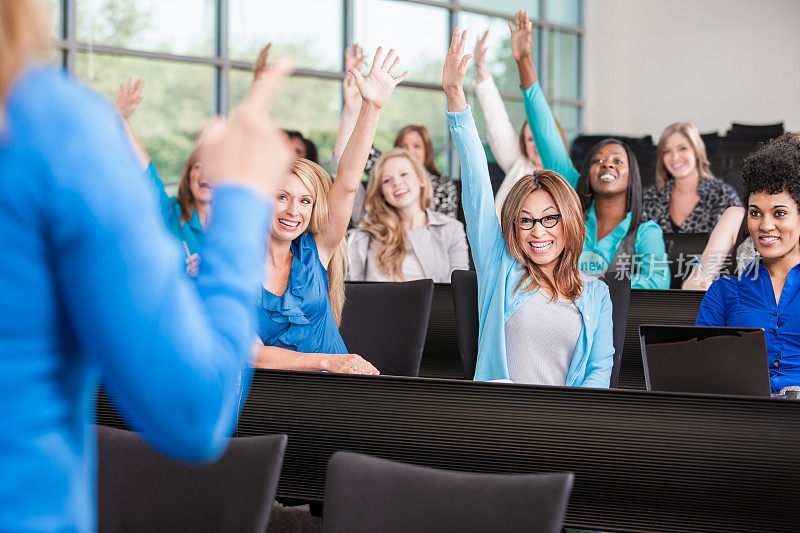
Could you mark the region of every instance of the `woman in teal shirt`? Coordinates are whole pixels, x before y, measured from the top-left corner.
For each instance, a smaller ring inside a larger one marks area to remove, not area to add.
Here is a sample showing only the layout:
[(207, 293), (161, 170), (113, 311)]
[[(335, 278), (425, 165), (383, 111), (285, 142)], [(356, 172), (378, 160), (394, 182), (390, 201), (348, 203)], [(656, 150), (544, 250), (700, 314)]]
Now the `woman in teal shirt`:
[(206, 230), (210, 217), (212, 194), (210, 184), (204, 176), (201, 163), (195, 149), (185, 162), (181, 174), (177, 197), (172, 197), (167, 194), (162, 181), (148, 153), (135, 134), (129, 118), (142, 100), (141, 94), (144, 84), (143, 80), (137, 79), (131, 84), (130, 78), (126, 83), (120, 85), (116, 102), (116, 107), (122, 117), (124, 125), (145, 174), (157, 193), (160, 210), (166, 227), (183, 245), (186, 256), (186, 272), (191, 276), (196, 276), (199, 268), (199, 255), (204, 244)]
[(578, 191), (586, 218), (586, 238), (580, 262), (581, 270), (592, 275), (631, 276), (631, 288), (654, 289), (668, 289), (670, 282), (669, 267), (661, 228), (653, 221), (641, 222), (642, 201), (641, 182), (637, 161), (633, 153), (625, 143), (612, 139), (606, 139), (593, 147), (584, 162), (581, 174), (574, 168), (561, 138), (552, 113), (543, 94), (531, 59), (532, 39), (532, 25), (526, 13), (518, 12), (511, 36), (512, 53), (518, 66), (527, 118), (544, 167), (560, 174)]

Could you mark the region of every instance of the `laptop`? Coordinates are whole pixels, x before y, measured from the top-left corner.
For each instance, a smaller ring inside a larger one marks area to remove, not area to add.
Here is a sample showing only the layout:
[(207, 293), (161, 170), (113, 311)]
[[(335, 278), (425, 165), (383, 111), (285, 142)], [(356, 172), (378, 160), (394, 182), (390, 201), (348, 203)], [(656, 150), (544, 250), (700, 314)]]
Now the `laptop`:
[(651, 325), (639, 325), (639, 335), (647, 390), (663, 392), (678, 392), (760, 396), (770, 396), (769, 372), (764, 330), (760, 328), (709, 327)]

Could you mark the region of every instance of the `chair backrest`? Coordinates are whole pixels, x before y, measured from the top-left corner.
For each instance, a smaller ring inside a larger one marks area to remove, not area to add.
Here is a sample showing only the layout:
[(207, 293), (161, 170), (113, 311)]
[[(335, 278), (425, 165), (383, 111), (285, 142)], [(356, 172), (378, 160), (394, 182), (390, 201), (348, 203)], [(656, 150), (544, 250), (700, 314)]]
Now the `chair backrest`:
[(462, 367), (457, 330), (456, 318), (454, 313), (452, 287), (451, 283), (435, 283), (427, 331), (420, 369), (420, 377), (447, 379), (462, 379), (464, 373)]
[(210, 466), (190, 466), (167, 459), (147, 445), (136, 433), (98, 425), (98, 530), (110, 532), (136, 531), (159, 532), (189, 531), (200, 532), (264, 532), (269, 520), (287, 441), (287, 435), (277, 435), (233, 438), (222, 458)]
[(706, 233), (665, 233), (663, 236), (668, 256), (671, 276), (670, 289), (680, 289), (684, 280), (689, 273), (693, 261), (692, 257), (695, 255), (699, 257), (701, 256), (708, 242), (710, 234)]
[(472, 380), (474, 376), (477, 359), (479, 323), (478, 304), (477, 273), (473, 271), (455, 270), (451, 276), (451, 284), (452, 290), (459, 350), (465, 379)]
[(613, 335), (613, 341), (615, 350), (610, 385), (611, 388), (616, 388), (618, 384), (625, 339), (629, 308), (631, 287), (630, 278), (626, 276), (619, 279), (615, 276), (609, 275), (602, 280), (608, 285), (612, 307)]
[(570, 473), (504, 475), (454, 472), (406, 464), (349, 452), (337, 452), (332, 456), (327, 469), (323, 532), (329, 533), (389, 532), (446, 533), (522, 531), (561, 533), (574, 475)]
[(433, 281), (427, 279), (405, 282), (349, 282), (346, 286), (346, 297), (340, 329), (341, 334), (349, 353), (359, 354), (371, 363), (383, 374), (405, 376), (418, 376), (428, 326), (433, 290)]
[(646, 390), (646, 386), (641, 354), (641, 346), (639, 338), (639, 325), (644, 324), (679, 325), (694, 325), (705, 291), (631, 289), (630, 302), (622, 358), (620, 365), (618, 386), (621, 388)]

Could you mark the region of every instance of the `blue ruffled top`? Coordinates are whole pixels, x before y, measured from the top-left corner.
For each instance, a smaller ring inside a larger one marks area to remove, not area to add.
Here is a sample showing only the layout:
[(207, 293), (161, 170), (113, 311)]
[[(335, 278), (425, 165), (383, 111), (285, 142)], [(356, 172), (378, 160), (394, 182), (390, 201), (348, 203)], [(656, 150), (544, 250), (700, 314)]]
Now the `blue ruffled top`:
[(303, 353), (347, 354), (348, 351), (336, 325), (328, 295), (328, 278), (327, 271), (320, 261), (315, 240), (312, 234), (306, 232), (292, 242), (291, 249), (293, 256), (289, 279), (283, 297), (279, 297), (262, 287), (258, 311), (258, 334), (265, 346), (275, 346)]

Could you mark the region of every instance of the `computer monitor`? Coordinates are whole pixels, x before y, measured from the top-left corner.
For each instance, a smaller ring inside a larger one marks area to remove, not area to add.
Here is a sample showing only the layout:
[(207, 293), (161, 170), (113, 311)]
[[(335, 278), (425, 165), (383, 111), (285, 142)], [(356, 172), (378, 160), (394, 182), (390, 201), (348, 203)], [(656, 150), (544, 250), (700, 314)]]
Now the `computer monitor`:
[(769, 373), (764, 330), (759, 328), (730, 328), (652, 325), (639, 325), (639, 332), (647, 391), (678, 392), (762, 396), (770, 396)]

